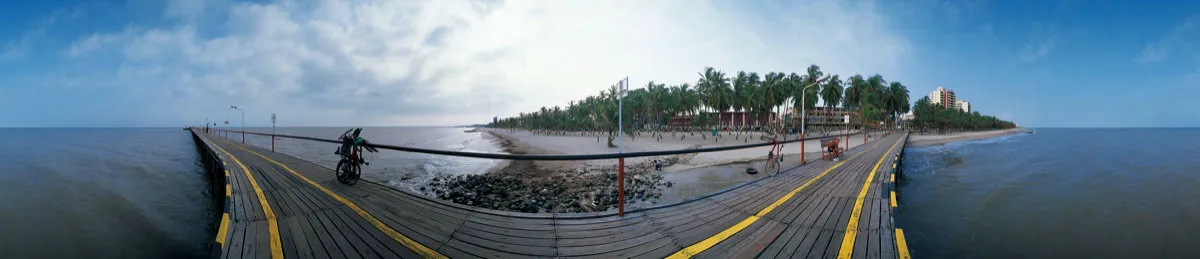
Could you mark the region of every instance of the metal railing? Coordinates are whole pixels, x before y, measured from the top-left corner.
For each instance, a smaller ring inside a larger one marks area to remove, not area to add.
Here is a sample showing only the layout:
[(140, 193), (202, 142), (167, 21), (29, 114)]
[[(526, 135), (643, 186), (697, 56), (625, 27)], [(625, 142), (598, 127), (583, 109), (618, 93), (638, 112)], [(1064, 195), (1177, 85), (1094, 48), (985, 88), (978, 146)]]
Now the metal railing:
[[(673, 150), (596, 154), (572, 155), (545, 155), (507, 154), (472, 152), (452, 151), (370, 143), (363, 145), (380, 149), (384, 149), (398, 151), (475, 158), (513, 160), (542, 161), (595, 160), (608, 159), (620, 159), (638, 157), (660, 156), (699, 153), (717, 152), (778, 145), (813, 140), (819, 140), (831, 138), (846, 138), (846, 149), (849, 149), (849, 136), (862, 134), (883, 133), (883, 131), (862, 130), (855, 132), (830, 135), (825, 135), (818, 137), (802, 137), (790, 140), (766, 141), (759, 143), (703, 148)], [(275, 137), (341, 144), (339, 140), (302, 136), (210, 128), (210, 132), (240, 133), (245, 134), (271, 137), (273, 142)], [(618, 215), (623, 216), (624, 212), (625, 197), (623, 188), (618, 189)], [(624, 183), (624, 168), (618, 165), (618, 183)], [(804, 154), (805, 144), (801, 144), (800, 165), (805, 165)], [(864, 134), (864, 144), (867, 138)]]

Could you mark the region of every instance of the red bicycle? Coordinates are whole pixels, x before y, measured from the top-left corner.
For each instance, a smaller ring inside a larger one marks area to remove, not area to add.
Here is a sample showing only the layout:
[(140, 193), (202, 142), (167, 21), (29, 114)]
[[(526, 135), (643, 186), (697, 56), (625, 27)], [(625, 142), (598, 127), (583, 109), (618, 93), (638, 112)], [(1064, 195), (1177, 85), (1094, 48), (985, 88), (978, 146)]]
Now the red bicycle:
[(369, 165), (362, 156), (362, 152), (364, 148), (368, 151), (373, 152), (379, 152), (373, 147), (369, 146), (367, 141), (359, 136), (362, 128), (355, 128), (345, 132), (339, 139), (343, 145), (334, 153), (342, 156), (335, 169), (336, 177), (338, 181), (348, 185), (353, 185), (358, 181), (361, 175), (361, 165)]

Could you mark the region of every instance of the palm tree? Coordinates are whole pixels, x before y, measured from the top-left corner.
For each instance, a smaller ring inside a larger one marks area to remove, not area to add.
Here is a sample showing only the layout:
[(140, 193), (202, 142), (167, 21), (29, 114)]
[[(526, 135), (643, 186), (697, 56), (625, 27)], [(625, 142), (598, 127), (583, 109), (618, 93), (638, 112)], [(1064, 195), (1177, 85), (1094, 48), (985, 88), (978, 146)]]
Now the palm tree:
[[(764, 102), (761, 108), (769, 112), (776, 109), (783, 101), (783, 96), (780, 92), (784, 86), (785, 74), (777, 72), (769, 72), (765, 77), (761, 88), (759, 89), (764, 99)], [(771, 120), (767, 124), (774, 124), (775, 116), (771, 116)], [(776, 110), (776, 116), (778, 113)]]
[(838, 75), (832, 75), (821, 87), (821, 95), (827, 110), (832, 117), (834, 107), (838, 106), (842, 96), (843, 87)]
[(889, 94), (889, 110), (891, 110), (893, 122), (898, 118), (899, 114), (908, 112), (909, 108), (908, 102), (909, 94), (908, 88), (899, 82), (892, 82), (888, 90)]
[(850, 77), (848, 81), (849, 86), (845, 88), (843, 106), (846, 108), (858, 108), (862, 103), (862, 98), (868, 86), (866, 80), (860, 75), (855, 75)]
[[(803, 83), (800, 87), (804, 87), (810, 85), (816, 84), (824, 75), (824, 74), (816, 64), (810, 66), (807, 70), (807, 74)], [(805, 102), (804, 107), (811, 110), (815, 106), (818, 100), (819, 85), (814, 87), (804, 93), (804, 98)]]
[(751, 106), (752, 89), (750, 85), (751, 84), (749, 75), (743, 71), (739, 71), (736, 77), (732, 81), (733, 94), (732, 109), (739, 110), (742, 112), (742, 123), (737, 127), (735, 127), (737, 131), (737, 135), (734, 139), (740, 139), (741, 132), (745, 130), (747, 109)]
[(698, 73), (700, 76), (696, 86), (698, 91), (702, 98), (703, 104), (711, 110), (717, 112), (718, 116), (718, 120), (714, 124), (714, 130), (719, 126), (719, 113), (729, 108), (726, 100), (729, 89), (729, 82), (724, 73), (711, 67), (706, 67), (704, 72)]
[(887, 83), (880, 75), (876, 74), (867, 79), (868, 91), (873, 98), (869, 98), (870, 103), (878, 108), (884, 107), (885, 105), (884, 98), (886, 93)]

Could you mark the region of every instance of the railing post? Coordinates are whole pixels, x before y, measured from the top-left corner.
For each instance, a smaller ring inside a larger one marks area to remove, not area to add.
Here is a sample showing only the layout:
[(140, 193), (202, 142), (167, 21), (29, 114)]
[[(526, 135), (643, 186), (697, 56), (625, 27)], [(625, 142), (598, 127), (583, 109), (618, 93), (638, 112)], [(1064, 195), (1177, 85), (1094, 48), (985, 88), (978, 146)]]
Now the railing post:
[(619, 157), (618, 174), (618, 216), (623, 216), (625, 200), (624, 189), (624, 157)]

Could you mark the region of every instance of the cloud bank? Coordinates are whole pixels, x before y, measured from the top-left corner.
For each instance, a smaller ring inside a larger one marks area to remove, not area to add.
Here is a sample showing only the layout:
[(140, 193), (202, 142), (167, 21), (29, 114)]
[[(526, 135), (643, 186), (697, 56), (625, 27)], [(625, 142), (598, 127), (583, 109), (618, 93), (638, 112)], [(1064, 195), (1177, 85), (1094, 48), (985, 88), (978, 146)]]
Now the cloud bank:
[(267, 3), (171, 1), (161, 13), (169, 22), (164, 25), (134, 24), (119, 31), (97, 32), (77, 39), (61, 51), (63, 58), (101, 65), (99, 71), (75, 74), (53, 82), (105, 88), (138, 101), (138, 123), (157, 125), (193, 123), (207, 117), (228, 115), (230, 103), (246, 108), (249, 125), (267, 125), (270, 112), (280, 113), (280, 125), (451, 125), (489, 121), (492, 116), (510, 116), (544, 106), (559, 105), (594, 94), (627, 75), (638, 86), (650, 80), (671, 83), (694, 82), (702, 68), (710, 65), (732, 74), (735, 70), (801, 72), (810, 64), (818, 64), (829, 73), (900, 74), (913, 51), (908, 40), (891, 28), (887, 17), (870, 1), (759, 2), (709, 1), (318, 1), (280, 1)]

